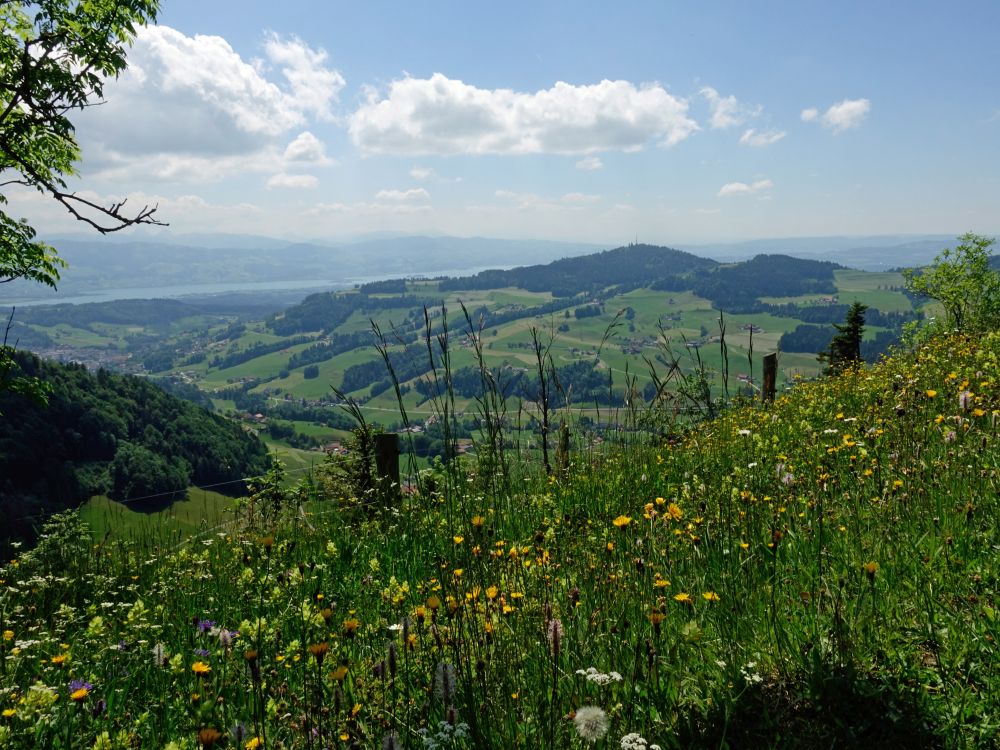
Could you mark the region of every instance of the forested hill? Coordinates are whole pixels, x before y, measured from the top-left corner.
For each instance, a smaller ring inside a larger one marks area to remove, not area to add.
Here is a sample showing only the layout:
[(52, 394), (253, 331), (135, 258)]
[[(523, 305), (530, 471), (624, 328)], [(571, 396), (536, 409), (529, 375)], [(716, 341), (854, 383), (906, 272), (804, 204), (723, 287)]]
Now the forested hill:
[[(47, 408), (10, 393), (0, 393), (0, 515), (6, 520), (0, 538), (28, 537), (46, 514), (77, 505), (96, 493), (119, 499), (159, 495), (149, 507), (172, 500), (190, 484), (217, 484), (263, 473), (267, 467), (267, 451), (262, 442), (234, 423), (169, 394), (143, 379), (100, 371), (94, 376), (81, 366), (57, 364), (19, 352), (16, 359), (24, 374), (44, 380), (52, 388)], [(218, 488), (238, 493), (246, 489), (238, 483)]]
[(521, 267), (508, 270), (487, 270), (470, 277), (447, 279), (440, 284), (441, 291), (456, 289), (487, 289), (509, 287), (518, 287), (531, 291), (549, 291), (558, 296), (572, 296), (582, 292), (592, 291), (613, 285), (646, 286), (652, 281), (664, 277), (685, 276), (693, 272), (709, 270), (719, 264), (715, 261), (666, 247), (638, 244), (583, 256), (562, 259), (548, 264)]

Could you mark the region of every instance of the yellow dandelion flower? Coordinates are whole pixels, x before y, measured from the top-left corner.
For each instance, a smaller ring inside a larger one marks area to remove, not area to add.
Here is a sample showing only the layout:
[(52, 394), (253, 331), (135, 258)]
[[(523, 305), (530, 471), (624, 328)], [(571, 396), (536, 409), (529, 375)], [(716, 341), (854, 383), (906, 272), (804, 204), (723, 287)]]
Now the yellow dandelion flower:
[(16, 710), (8, 708), (2, 711), (2, 716), (5, 718), (10, 718), (16, 715)]
[(211, 666), (204, 662), (200, 661), (196, 661), (192, 666), (191, 669), (194, 674), (199, 676), (203, 676), (209, 674), (212, 670)]
[(688, 593), (684, 592), (680, 592), (673, 597), (675, 601), (688, 604), (692, 603), (692, 598)]
[(865, 563), (862, 567), (866, 575), (870, 580), (874, 580), (875, 576), (878, 571), (880, 567), (878, 563), (874, 561), (870, 561)]
[(628, 516), (624, 515), (618, 515), (612, 522), (615, 527), (619, 528), (623, 528), (627, 526), (631, 523), (632, 519)]
[(718, 602), (720, 599), (719, 595), (713, 591), (709, 591), (702, 594), (703, 599), (710, 602)]
[(458, 568), (453, 571), (453, 576), (457, 579), (462, 577), (464, 570), (465, 569), (459, 568)]
[(475, 515), (471, 520), (471, 525), (475, 528), (481, 528), (484, 524), (485, 520), (483, 516), (479, 515)]
[(343, 628), (344, 632), (347, 637), (353, 637), (356, 633), (360, 626), (360, 621), (356, 618), (351, 617), (343, 621)]
[(65, 663), (68, 658), (66, 654), (59, 654), (51, 657), (51, 663), (57, 666), (60, 666)]
[(488, 599), (493, 600), (497, 597), (499, 592), (497, 586), (489, 586), (486, 590), (486, 594)]
[(263, 743), (260, 737), (255, 736), (245, 742), (244, 746), (244, 750), (258, 750), (262, 747)]
[(4, 630), (3, 633), (3, 641), (12, 641), (15, 635), (14, 631), (10, 630)]
[(677, 503), (671, 502), (668, 506), (667, 510), (667, 514), (675, 521), (680, 521), (683, 517), (683, 511)]
[(331, 678), (336, 681), (342, 683), (345, 679), (348, 673), (348, 668), (343, 665), (339, 665), (331, 674)]
[(457, 535), (453, 536), (453, 541), (455, 545), (461, 545), (464, 541), (464, 537), (460, 535)]
[(925, 393), (928, 398), (933, 398), (937, 395), (937, 391), (932, 389), (928, 389)]

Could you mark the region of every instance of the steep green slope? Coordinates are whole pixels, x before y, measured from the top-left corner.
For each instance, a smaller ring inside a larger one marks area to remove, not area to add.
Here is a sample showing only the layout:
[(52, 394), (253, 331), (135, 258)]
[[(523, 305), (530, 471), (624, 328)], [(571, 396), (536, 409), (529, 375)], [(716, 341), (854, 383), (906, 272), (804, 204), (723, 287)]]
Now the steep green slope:
[[(267, 452), (262, 443), (234, 423), (170, 395), (146, 380), (100, 371), (94, 376), (81, 366), (63, 365), (20, 354), (17, 361), (25, 374), (39, 378), (52, 388), (46, 408), (10, 394), (0, 394), (0, 506), (7, 522), (2, 535), (6, 538), (27, 534), (40, 517), (52, 511), (75, 506), (92, 495), (106, 493), (117, 499), (157, 496), (149, 500), (150, 507), (161, 506), (193, 483), (203, 485), (227, 482), (262, 473), (267, 467)], [(242, 485), (232, 485), (229, 490), (242, 491)]]

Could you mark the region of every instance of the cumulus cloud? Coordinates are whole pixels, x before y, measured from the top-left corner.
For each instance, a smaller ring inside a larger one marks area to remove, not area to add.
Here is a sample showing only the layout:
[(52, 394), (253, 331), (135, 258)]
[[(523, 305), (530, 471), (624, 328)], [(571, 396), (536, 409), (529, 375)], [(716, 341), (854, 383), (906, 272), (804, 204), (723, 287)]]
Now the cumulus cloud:
[(329, 163), (325, 150), (325, 145), (309, 131), (304, 131), (288, 144), (283, 153), (284, 159), (289, 162), (325, 165)]
[(808, 122), (818, 121), (826, 128), (830, 129), (836, 134), (846, 130), (859, 127), (866, 118), (871, 108), (870, 100), (862, 98), (853, 100), (846, 99), (831, 106), (821, 116), (816, 108), (810, 108), (802, 111), (801, 116), (802, 120)]
[(745, 123), (749, 119), (758, 115), (762, 110), (761, 106), (751, 107), (741, 104), (734, 95), (723, 97), (714, 88), (704, 87), (699, 92), (709, 103), (711, 111), (710, 124), (713, 129), (724, 129)]
[(414, 188), (406, 190), (380, 190), (375, 196), (376, 200), (381, 201), (408, 202), (430, 200), (430, 195), (426, 189), (422, 188)]
[(327, 67), (328, 54), (323, 50), (313, 50), (297, 37), (283, 38), (273, 32), (268, 35), (265, 45), (265, 53), (269, 61), (279, 67), (290, 88), (289, 99), (301, 113), (310, 114), (325, 120), (334, 120), (331, 106), (347, 82), (340, 73)]
[(576, 162), (575, 166), (578, 169), (586, 171), (594, 171), (602, 169), (604, 165), (601, 159), (595, 156), (588, 156)]
[[(240, 156), (249, 170), (265, 150), (271, 150), (270, 156), (281, 157), (277, 139), (294, 128), (303, 126), (311, 119), (329, 119), (345, 80), (338, 72), (326, 66), (326, 52), (310, 49), (302, 40), (269, 35), (263, 47), (264, 59), (253, 63), (243, 59), (223, 37), (203, 35), (188, 36), (168, 26), (139, 27), (129, 58), (129, 67), (119, 79), (107, 82), (105, 106), (86, 109), (78, 118), (78, 136), (83, 146), (88, 170), (128, 170), (140, 176), (149, 171), (180, 176), (175, 167), (178, 159), (192, 161)], [(301, 140), (297, 146), (300, 158), (310, 144)], [(196, 169), (194, 180), (203, 175)]]
[(635, 85), (627, 81), (603, 81), (597, 84), (577, 86), (558, 81), (552, 88), (531, 93), (516, 92), (508, 89), (481, 89), (438, 73), (427, 79), (405, 78), (392, 82), (384, 96), (369, 88), (367, 101), (350, 117), (349, 130), (355, 146), (369, 153), (424, 154), (530, 154), (537, 153), (586, 154), (606, 150), (637, 151), (653, 140), (663, 146), (675, 145), (699, 129), (697, 123), (688, 116), (688, 101), (671, 96), (660, 84)]
[(718, 193), (718, 197), (722, 197), (746, 195), (754, 195), (770, 189), (774, 187), (773, 181), (769, 179), (761, 179), (748, 184), (741, 182), (734, 182), (728, 183), (722, 186)]
[(765, 131), (757, 131), (751, 128), (746, 130), (739, 139), (739, 144), (761, 148), (771, 145), (779, 141), (785, 137), (786, 131), (769, 130)]
[(315, 176), (306, 174), (295, 174), (279, 173), (271, 177), (267, 182), (267, 187), (270, 189), (278, 188), (293, 189), (312, 189), (318, 186), (318, 180)]

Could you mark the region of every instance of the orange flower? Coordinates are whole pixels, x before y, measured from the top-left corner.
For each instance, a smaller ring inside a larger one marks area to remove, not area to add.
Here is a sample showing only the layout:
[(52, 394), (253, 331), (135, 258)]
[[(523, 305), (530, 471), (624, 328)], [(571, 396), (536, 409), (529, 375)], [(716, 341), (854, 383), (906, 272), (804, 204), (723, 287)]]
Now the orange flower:
[(196, 661), (191, 668), (194, 674), (200, 677), (205, 676), (211, 672), (211, 666), (204, 662), (200, 661)]

